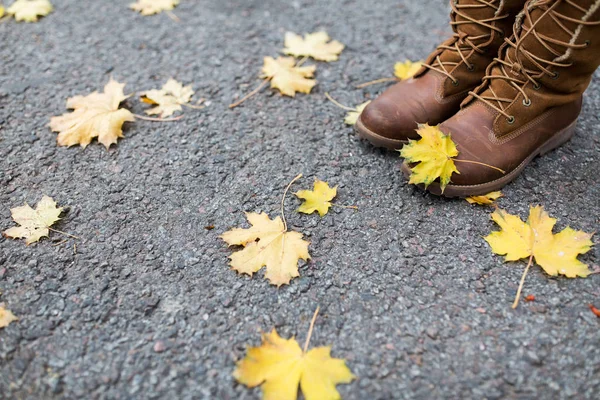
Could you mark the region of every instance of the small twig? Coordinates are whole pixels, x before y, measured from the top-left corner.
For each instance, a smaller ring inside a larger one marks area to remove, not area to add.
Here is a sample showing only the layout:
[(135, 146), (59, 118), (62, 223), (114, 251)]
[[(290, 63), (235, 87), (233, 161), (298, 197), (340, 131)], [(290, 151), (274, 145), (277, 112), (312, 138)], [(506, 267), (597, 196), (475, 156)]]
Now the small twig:
[(267, 83), (272, 79), (270, 78), (265, 78), (261, 84), (241, 99), (229, 105), (229, 108), (232, 109), (238, 106), (242, 103), (262, 90)]
[(68, 241), (69, 240), (65, 239), (60, 242), (53, 244), (52, 243), (53, 248), (54, 246), (58, 246)]
[(347, 209), (351, 209), (358, 210), (358, 206), (354, 206), (340, 205), (336, 203), (331, 203), (330, 201), (331, 206), (333, 206)]
[(518, 305), (525, 280), (526, 277), (529, 269), (532, 264), (533, 258), (533, 254), (532, 254), (529, 259), (526, 269), (525, 269), (521, 279), (515, 299), (512, 305), (512, 309), (516, 309)]
[(177, 121), (184, 117), (184, 115), (183, 114), (179, 116), (172, 118), (159, 118), (149, 117), (137, 114), (132, 114), (137, 118), (143, 120), (157, 122), (172, 122)]
[(169, 10), (165, 10), (166, 14), (174, 21), (178, 23), (181, 22), (180, 18), (171, 11)]
[(312, 318), (307, 336), (304, 346), (303, 351), (305, 353), (307, 352), (309, 344), (312, 334), (314, 326), (320, 308), (321, 307), (317, 306)]
[(284, 204), (286, 195), (292, 184), (303, 176), (302, 174), (299, 174), (289, 183), (284, 191), (281, 202), (281, 215), (284, 226), (284, 232), (287, 231), (287, 225), (284, 213)]
[(62, 234), (75, 239), (79, 239), (81, 238), (74, 235), (58, 230), (50, 227), (48, 227), (49, 230), (54, 232)]
[(299, 67), (305, 62), (308, 60), (308, 56), (304, 56), (303, 58), (298, 61), (295, 65), (295, 67)]
[(452, 159), (453, 161), (458, 162), (462, 162), (475, 164), (484, 166), (497, 170), (503, 174), (507, 173), (505, 171), (499, 168), (485, 163), (469, 160), (456, 159)]
[(387, 78), (382, 78), (363, 83), (356, 86), (356, 88), (363, 88), (372, 85), (380, 83), (395, 81), (398, 81), (398, 79), (394, 77), (391, 77)]
[(335, 100), (328, 92), (325, 92), (325, 97), (334, 104), (340, 108), (349, 111), (356, 111), (356, 109), (344, 105)]
[(73, 245), (73, 254), (76, 255), (77, 253), (77, 247), (75, 242)]

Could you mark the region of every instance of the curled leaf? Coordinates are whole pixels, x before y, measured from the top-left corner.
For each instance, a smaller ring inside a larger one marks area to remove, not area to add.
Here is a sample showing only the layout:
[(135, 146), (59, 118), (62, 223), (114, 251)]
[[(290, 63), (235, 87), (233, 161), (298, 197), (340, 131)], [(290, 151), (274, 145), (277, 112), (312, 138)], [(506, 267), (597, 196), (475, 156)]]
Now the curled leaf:
[(355, 125), (358, 119), (358, 118), (362, 112), (371, 101), (370, 100), (368, 101), (363, 103), (359, 105), (353, 110), (348, 112), (344, 120), (345, 123), (349, 125)]
[(499, 191), (494, 191), (496, 192), (491, 192), (485, 195), (467, 197), (465, 200), (471, 204), (487, 205), (491, 205), (495, 203), (495, 202), (498, 198), (503, 197), (503, 194)]
[(146, 103), (156, 105), (155, 107), (145, 111), (149, 115), (160, 114), (161, 118), (169, 117), (176, 111), (181, 111), (182, 109), (181, 105), (189, 103), (190, 100), (194, 92), (191, 86), (183, 86), (183, 84), (171, 78), (170, 78), (160, 90), (156, 89), (147, 91), (142, 94), (142, 100)]

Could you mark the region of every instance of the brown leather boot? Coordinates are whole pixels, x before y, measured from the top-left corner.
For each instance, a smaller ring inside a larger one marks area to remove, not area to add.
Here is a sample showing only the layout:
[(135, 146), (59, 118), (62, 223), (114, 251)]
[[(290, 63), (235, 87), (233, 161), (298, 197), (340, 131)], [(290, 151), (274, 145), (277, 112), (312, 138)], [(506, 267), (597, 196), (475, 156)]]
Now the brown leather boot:
[[(582, 107), (582, 94), (589, 85), (592, 75), (600, 64), (600, 0), (530, 0), (518, 16), (514, 28), (514, 37), (507, 39), (499, 58), (489, 67), (483, 83), (465, 101), (460, 112), (439, 126), (442, 131), (450, 134), (459, 152), (456, 158), (489, 164), (504, 170), (504, 174), (494, 169), (471, 163), (456, 163), (459, 173), (453, 175), (443, 194), (450, 197), (478, 195), (497, 190), (516, 178), (532, 159), (557, 147), (569, 140), (574, 133), (576, 121)], [(439, 185), (431, 185), (427, 190), (440, 195)], [(404, 173), (410, 173), (405, 164)]]
[(468, 93), (479, 85), (487, 67), (497, 55), (505, 34), (509, 35), (516, 15), (523, 7), (525, 0), (451, 0), (451, 25), (455, 33), (453, 37), (443, 43), (428, 57), (423, 67), (412, 79), (395, 84), (367, 106), (356, 123), (356, 127), (358, 134), (376, 146), (397, 149), (410, 139), (418, 138), (415, 132), (418, 123), (438, 124), (458, 112), (462, 101), (467, 97)]

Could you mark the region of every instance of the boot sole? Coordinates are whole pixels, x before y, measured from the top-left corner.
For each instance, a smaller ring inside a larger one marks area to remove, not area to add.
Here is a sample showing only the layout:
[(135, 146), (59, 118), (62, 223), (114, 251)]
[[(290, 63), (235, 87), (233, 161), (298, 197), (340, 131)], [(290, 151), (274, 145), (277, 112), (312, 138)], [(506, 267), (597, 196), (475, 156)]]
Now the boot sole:
[(355, 131), (357, 132), (358, 136), (370, 142), (373, 146), (378, 147), (385, 148), (393, 150), (397, 150), (401, 149), (404, 145), (408, 143), (408, 140), (401, 140), (391, 139), (380, 135), (372, 131), (365, 127), (361, 120), (360, 115), (355, 125)]
[[(443, 193), (442, 192), (439, 183), (433, 183), (426, 187), (422, 184), (417, 185), (433, 194), (450, 198), (474, 196), (477, 195), (483, 195), (500, 189), (518, 177), (526, 166), (537, 156), (546, 154), (570, 140), (575, 131), (577, 120), (552, 137), (539, 147), (516, 168), (512, 171), (497, 180), (475, 185), (447, 185)], [(409, 179), (411, 172), (410, 167), (404, 162), (401, 168), (405, 177)]]

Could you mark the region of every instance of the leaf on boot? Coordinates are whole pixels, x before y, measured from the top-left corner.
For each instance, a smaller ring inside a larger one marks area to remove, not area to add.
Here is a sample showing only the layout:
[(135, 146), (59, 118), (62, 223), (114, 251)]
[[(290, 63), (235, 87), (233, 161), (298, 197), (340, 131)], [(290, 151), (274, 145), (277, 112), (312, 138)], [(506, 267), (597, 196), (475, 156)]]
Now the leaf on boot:
[(368, 101), (363, 103), (359, 105), (353, 110), (348, 112), (344, 120), (345, 123), (349, 125), (355, 125), (358, 119), (358, 118), (362, 112), (371, 101), (370, 100)]
[(36, 242), (41, 238), (49, 235), (49, 227), (59, 220), (59, 216), (62, 211), (62, 207), (57, 207), (55, 202), (50, 196), (43, 196), (34, 210), (28, 204), (10, 209), (13, 220), (20, 226), (10, 228), (4, 232), (4, 236), (12, 238), (25, 238), (27, 245)]
[(168, 11), (172, 10), (179, 4), (179, 0), (137, 0), (137, 3), (132, 3), (128, 6), (133, 10), (141, 13), (141, 15), (146, 16), (157, 14), (163, 11)]
[(133, 114), (128, 110), (119, 108), (120, 103), (128, 97), (123, 94), (123, 89), (125, 85), (111, 79), (104, 88), (104, 93), (94, 92), (86, 96), (76, 96), (68, 99), (66, 107), (74, 111), (50, 119), (50, 127), (53, 131), (58, 132), (57, 143), (61, 146), (70, 146), (78, 144), (85, 148), (95, 136), (108, 149), (110, 145), (116, 143), (118, 138), (123, 137), (122, 126), (124, 122), (131, 122), (135, 120)]
[(286, 32), (285, 36), (283, 52), (288, 55), (292, 55), (296, 57), (311, 57), (316, 60), (329, 62), (338, 60), (338, 57), (344, 48), (343, 44), (335, 40), (331, 41), (329, 35), (323, 31), (307, 34), (303, 37), (291, 32)]
[(279, 57), (276, 59), (268, 56), (264, 58), (264, 63), (261, 77), (270, 79), (270, 84), (272, 88), (279, 89), (282, 94), (287, 96), (294, 97), (296, 92), (307, 93), (308, 95), (317, 82), (313, 78), (316, 66), (296, 67), (294, 57)]
[(17, 0), (6, 10), (8, 14), (13, 15), (16, 21), (36, 22), (40, 16), (45, 16), (53, 11), (53, 7), (49, 0)]
[(158, 106), (145, 111), (148, 115), (159, 114), (161, 118), (169, 117), (176, 111), (181, 111), (182, 109), (181, 104), (188, 104), (194, 92), (190, 85), (185, 87), (179, 82), (171, 78), (166, 83), (160, 90), (156, 89), (150, 90), (143, 93), (141, 98), (143, 102), (156, 105)]
[(407, 60), (403, 62), (397, 62), (394, 66), (394, 74), (398, 79), (403, 80), (407, 80), (413, 77), (422, 67), (422, 62), (414, 62)]
[(305, 200), (298, 209), (297, 211), (303, 213), (310, 214), (317, 211), (322, 218), (328, 211), (331, 206), (330, 202), (337, 194), (337, 186), (330, 188), (327, 182), (316, 179), (314, 183), (313, 190), (302, 190), (295, 193), (298, 198)]
[(355, 377), (346, 365), (343, 359), (331, 358), (331, 347), (317, 347), (304, 352), (294, 338), (282, 339), (274, 329), (270, 333), (262, 335), (262, 345), (258, 347), (252, 347), (248, 349), (246, 357), (237, 363), (233, 376), (239, 382), (249, 387), (255, 387), (260, 385), (263, 393), (263, 399), (296, 400), (299, 385), (306, 400), (331, 400), (342, 399), (335, 386), (339, 384), (350, 383)]
[(438, 126), (432, 126), (419, 124), (417, 132), (422, 139), (416, 140), (409, 140), (409, 143), (402, 148), (400, 154), (409, 164), (418, 163), (416, 166), (411, 167), (411, 175), (408, 183), (429, 185), (439, 178), (442, 192), (450, 181), (452, 173), (459, 173), (452, 158), (458, 155), (458, 151), (454, 143), (451, 139), (450, 135), (444, 135)]
[(503, 194), (499, 191), (495, 191), (487, 194), (486, 195), (474, 196), (467, 197), (465, 200), (471, 204), (488, 205), (493, 205), (498, 198), (503, 197)]
[(292, 278), (299, 276), (298, 269), (298, 263), (300, 259), (307, 261), (310, 257), (308, 251), (309, 242), (302, 239), (303, 234), (293, 231), (286, 231), (283, 222), (279, 216), (272, 221), (266, 213), (246, 213), (247, 218), (251, 225), (249, 229), (235, 228), (224, 233), (221, 237), (229, 246), (236, 245), (246, 246), (242, 250), (234, 252), (229, 258), (231, 267), (240, 273), (251, 275), (266, 266), (265, 278), (269, 280), (271, 284), (279, 286), (289, 283)]
[(18, 320), (18, 318), (9, 310), (0, 305), (0, 328), (2, 328), (6, 327), (11, 323)]
[(502, 230), (493, 232), (484, 238), (489, 244), (494, 253), (505, 256), (505, 261), (514, 261), (532, 256), (537, 264), (549, 275), (554, 276), (561, 274), (570, 278), (588, 276), (591, 272), (586, 265), (577, 259), (578, 254), (583, 254), (590, 250), (593, 244), (591, 240), (592, 235), (582, 231), (576, 231), (568, 227), (557, 234), (551, 233), (557, 220), (548, 216), (542, 206), (530, 207), (529, 217), (525, 223), (517, 216), (509, 214), (498, 208), (491, 216), (493, 221), (499, 225)]

